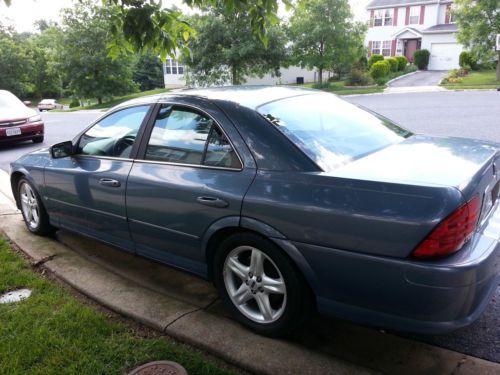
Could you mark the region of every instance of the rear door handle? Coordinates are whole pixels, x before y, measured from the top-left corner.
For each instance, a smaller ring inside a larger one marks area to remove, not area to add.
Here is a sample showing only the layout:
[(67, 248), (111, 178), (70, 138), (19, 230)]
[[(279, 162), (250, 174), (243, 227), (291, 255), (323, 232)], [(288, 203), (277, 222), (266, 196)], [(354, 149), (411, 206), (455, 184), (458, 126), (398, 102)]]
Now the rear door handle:
[(211, 206), (209, 207), (223, 208), (227, 207), (229, 204), (228, 202), (222, 199), (215, 197), (203, 196), (201, 196), (197, 198), (197, 202), (204, 205)]
[(112, 179), (108, 178), (102, 178), (99, 180), (99, 184), (106, 186), (113, 187), (120, 187), (121, 185), (121, 183), (117, 180)]

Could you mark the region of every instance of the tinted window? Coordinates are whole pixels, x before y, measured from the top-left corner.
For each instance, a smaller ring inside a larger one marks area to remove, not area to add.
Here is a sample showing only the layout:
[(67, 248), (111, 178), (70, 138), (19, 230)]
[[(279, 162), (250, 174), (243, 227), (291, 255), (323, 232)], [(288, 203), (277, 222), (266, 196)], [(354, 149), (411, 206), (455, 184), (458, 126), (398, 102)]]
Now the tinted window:
[(101, 120), (92, 127), (80, 138), (79, 145), (79, 153), (87, 155), (95, 155), (128, 158), (140, 127), (149, 109), (149, 106), (138, 106), (117, 111)]
[(265, 104), (257, 109), (263, 115), (297, 146), (301, 149), (325, 171), (330, 171), (343, 164), (400, 141), (412, 134), (385, 119), (347, 103), (331, 94), (313, 94), (288, 98)]
[(205, 165), (227, 167), (240, 167), (237, 157), (227, 139), (216, 125), (212, 119), (200, 113), (187, 109), (166, 106), (161, 108), (156, 119), (146, 151), (145, 159), (152, 160), (197, 165)]

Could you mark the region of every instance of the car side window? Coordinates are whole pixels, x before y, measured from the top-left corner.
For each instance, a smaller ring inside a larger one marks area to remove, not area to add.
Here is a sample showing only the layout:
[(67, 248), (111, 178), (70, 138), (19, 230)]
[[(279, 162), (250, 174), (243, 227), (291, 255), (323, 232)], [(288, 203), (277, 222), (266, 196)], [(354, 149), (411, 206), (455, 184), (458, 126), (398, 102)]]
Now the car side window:
[(149, 160), (179, 163), (194, 165), (205, 165), (235, 168), (241, 167), (235, 153), (226, 137), (211, 118), (193, 110), (182, 108), (175, 108), (171, 106), (164, 106), (159, 111), (147, 146), (145, 158)]
[(125, 158), (129, 158), (134, 143), (141, 125), (150, 107), (149, 105), (143, 105), (124, 109), (113, 113), (99, 121), (82, 135), (79, 141), (78, 148), (78, 152), (84, 155), (105, 156)]

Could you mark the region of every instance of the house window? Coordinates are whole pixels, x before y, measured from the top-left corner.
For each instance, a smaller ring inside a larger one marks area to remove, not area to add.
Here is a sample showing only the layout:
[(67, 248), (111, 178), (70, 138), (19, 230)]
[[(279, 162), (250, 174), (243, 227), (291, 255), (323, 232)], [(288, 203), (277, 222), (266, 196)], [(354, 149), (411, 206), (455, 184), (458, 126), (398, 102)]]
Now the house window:
[(386, 9), (384, 15), (384, 26), (392, 26), (393, 22), (393, 9)]
[(410, 6), (410, 11), (409, 24), (419, 24), (420, 18), (420, 6), (412, 6), (411, 8)]
[(446, 11), (447, 11), (449, 21), (447, 22), (451, 23), (455, 23), (456, 22), (454, 18), (453, 10), (451, 6), (449, 6)]
[(382, 44), (382, 54), (385, 58), (386, 57), (391, 55), (391, 42), (390, 40), (388, 41), (383, 41)]
[(170, 74), (175, 75), (180, 75), (184, 74), (184, 66), (177, 61), (169, 58), (167, 60), (166, 58), (165, 69), (165, 74), (170, 75)]
[(374, 14), (374, 18), (373, 23), (374, 26), (382, 26), (383, 22), (384, 14), (383, 10), (376, 10)]
[(381, 42), (379, 41), (372, 41), (372, 51), (371, 49), (372, 54), (380, 54), (381, 44)]

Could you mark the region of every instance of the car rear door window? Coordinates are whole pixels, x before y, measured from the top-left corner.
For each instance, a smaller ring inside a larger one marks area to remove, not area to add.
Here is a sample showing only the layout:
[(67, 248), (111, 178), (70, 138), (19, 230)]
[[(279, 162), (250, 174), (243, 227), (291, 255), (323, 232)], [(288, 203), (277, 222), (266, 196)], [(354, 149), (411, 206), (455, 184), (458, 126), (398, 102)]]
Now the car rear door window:
[(79, 153), (84, 155), (105, 156), (112, 157), (129, 158), (133, 146), (139, 130), (150, 107), (149, 105), (144, 105), (123, 109), (113, 113), (99, 121), (82, 135), (79, 141)]
[(214, 120), (199, 112), (190, 109), (164, 106), (159, 110), (146, 150), (145, 159), (149, 160), (194, 165), (202, 165), (232, 168), (240, 168), (241, 166), (235, 152), (227, 138), (219, 127), (215, 124)]

